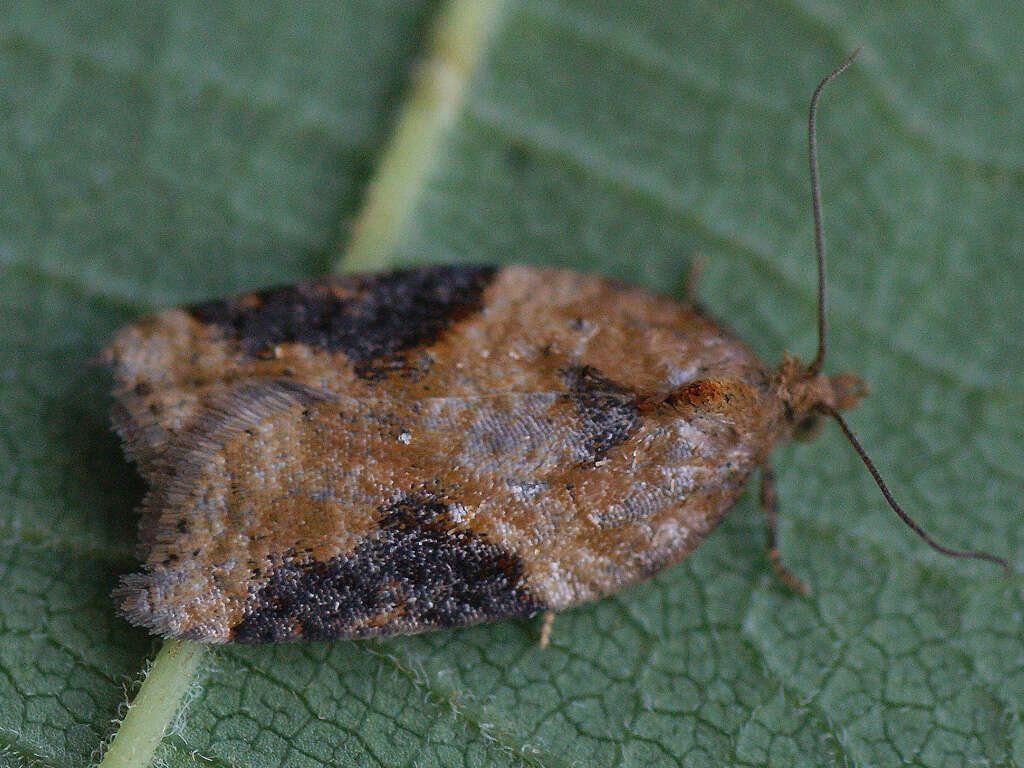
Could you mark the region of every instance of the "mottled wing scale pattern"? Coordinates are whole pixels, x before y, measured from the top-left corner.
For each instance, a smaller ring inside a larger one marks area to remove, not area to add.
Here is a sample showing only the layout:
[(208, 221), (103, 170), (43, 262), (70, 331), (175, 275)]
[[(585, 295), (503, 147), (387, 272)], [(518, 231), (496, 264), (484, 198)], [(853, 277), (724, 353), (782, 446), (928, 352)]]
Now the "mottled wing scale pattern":
[(140, 523), (141, 572), (125, 577), (116, 595), (127, 618), (159, 634), (216, 642), (254, 642), (405, 633), (557, 610), (612, 592), (682, 558), (712, 529), (777, 436), (784, 416), (769, 375), (749, 350), (694, 308), (595, 276), (526, 267), (437, 267), (374, 275), (345, 276), (162, 312), (122, 329), (108, 352), (116, 377), (114, 423), (150, 485)]

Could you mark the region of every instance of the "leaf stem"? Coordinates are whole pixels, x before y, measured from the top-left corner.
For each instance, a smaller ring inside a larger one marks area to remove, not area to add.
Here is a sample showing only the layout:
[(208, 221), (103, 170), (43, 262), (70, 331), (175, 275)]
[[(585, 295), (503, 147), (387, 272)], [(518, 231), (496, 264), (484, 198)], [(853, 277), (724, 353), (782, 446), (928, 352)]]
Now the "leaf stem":
[[(419, 64), (412, 89), (398, 117), (395, 130), (383, 152), (348, 245), (339, 264), (345, 270), (377, 268), (385, 264), (413, 210), (421, 188), (449, 128), (460, 111), (470, 79), (477, 66), (505, 0), (450, 0), (440, 13), (431, 36), (426, 58)], [(166, 641), (154, 660), (136, 696), (97, 768), (144, 768), (152, 763), (156, 750), (175, 717), (201, 665), (205, 652), (203, 645), (179, 641)]]
[(366, 197), (354, 225), (352, 235), (336, 268), (345, 271), (377, 269), (386, 264), (413, 213), (422, 188), (451, 126), (460, 112), (472, 76), (477, 68), (491, 33), (503, 13), (504, 0), (451, 0), (441, 10), (428, 43), (426, 57), (417, 64), (413, 85), (405, 100), (396, 122), (394, 132), (379, 159), (376, 171), (367, 188)]
[(176, 715), (186, 694), (193, 683), (205, 655), (205, 645), (170, 639), (164, 642), (108, 748), (97, 768), (144, 768), (152, 763), (156, 750)]

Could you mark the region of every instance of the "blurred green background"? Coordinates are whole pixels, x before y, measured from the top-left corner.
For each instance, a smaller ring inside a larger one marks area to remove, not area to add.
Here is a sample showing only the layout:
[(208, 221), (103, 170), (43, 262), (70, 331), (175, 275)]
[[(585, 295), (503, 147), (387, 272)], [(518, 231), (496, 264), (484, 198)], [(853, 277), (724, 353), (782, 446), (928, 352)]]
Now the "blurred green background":
[[(1024, 477), (1024, 64), (1021, 3), (833, 2), (711, 3), (540, 1), (507, 4), (392, 258), (393, 262), (528, 261), (599, 271), (681, 296), (693, 257), (707, 261), (698, 290), (704, 304), (772, 363), (787, 349), (809, 356), (814, 348), (813, 269), (804, 119), (814, 83), (860, 44), (865, 54), (823, 97), (820, 137), (830, 264), (831, 371), (856, 370), (875, 390), (850, 420), (899, 497), (943, 543), (991, 550), (1021, 566)], [(88, 363), (118, 326), (155, 307), (325, 274), (336, 265), (440, 8), (436, 2), (54, 3), (12, 1), (0, 13), (0, 592), (0, 766), (85, 767), (155, 644), (114, 615), (107, 597), (119, 574), (133, 570), (134, 508), (144, 490), (107, 427), (109, 377)], [(837, 430), (827, 428), (819, 442), (778, 450), (784, 557), (813, 590), (806, 599), (785, 592), (766, 574), (761, 516), (749, 494), (694, 556), (649, 583), (557, 618), (551, 649), (540, 652), (531, 622), (381, 641), (218, 650), (184, 717), (158, 754), (170, 766), (502, 765), (1007, 766), (1024, 764), (1023, 583), (983, 564), (944, 560), (899, 525)]]

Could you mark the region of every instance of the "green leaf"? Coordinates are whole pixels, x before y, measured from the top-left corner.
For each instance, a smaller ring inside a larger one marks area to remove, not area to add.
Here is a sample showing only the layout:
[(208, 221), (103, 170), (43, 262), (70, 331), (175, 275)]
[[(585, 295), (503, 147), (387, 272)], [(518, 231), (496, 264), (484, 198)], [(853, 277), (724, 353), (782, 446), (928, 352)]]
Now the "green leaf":
[[(1024, 569), (1020, 500), (1024, 495), (1024, 92), (1021, 5), (841, 2), (679, 4), (538, 0), (510, 5), (498, 25), (395, 241), (393, 261), (526, 261), (594, 270), (682, 296), (689, 266), (701, 256), (700, 300), (772, 363), (787, 349), (808, 356), (814, 349), (814, 299), (804, 114), (813, 85), (860, 43), (866, 52), (823, 96), (819, 137), (829, 248), (830, 371), (855, 370), (875, 391), (849, 419), (900, 500), (944, 544), (990, 550)], [(107, 596), (118, 575), (133, 569), (134, 512), (144, 488), (107, 430), (108, 376), (87, 364), (118, 325), (153, 307), (326, 273), (364, 198), (439, 6), (392, 3), (179, 3), (7, 4), (0, 25), (0, 536), (0, 765), (82, 766), (113, 729), (127, 684), (140, 674), (157, 646), (114, 615)], [(805, 599), (778, 587), (765, 566), (762, 521), (753, 498), (745, 498), (695, 555), (646, 584), (557, 617), (550, 649), (539, 651), (533, 623), (511, 623), (391, 640), (215, 650), (158, 758), (171, 766), (500, 765), (1010, 766), (1024, 763), (1024, 579), (934, 554), (898, 523), (841, 435), (829, 427), (816, 443), (777, 449), (783, 556), (812, 589)]]

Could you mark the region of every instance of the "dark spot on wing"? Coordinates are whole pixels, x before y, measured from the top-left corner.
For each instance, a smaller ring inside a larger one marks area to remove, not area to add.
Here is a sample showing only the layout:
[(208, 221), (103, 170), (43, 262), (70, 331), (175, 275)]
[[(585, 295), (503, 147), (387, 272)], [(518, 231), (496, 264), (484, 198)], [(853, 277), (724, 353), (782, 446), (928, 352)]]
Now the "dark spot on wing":
[(228, 337), (254, 357), (270, 357), (276, 344), (299, 343), (322, 349), (344, 352), (362, 377), (377, 378), (402, 367), (402, 352), (434, 340), (453, 323), (480, 309), (483, 293), (497, 270), (490, 266), (441, 266), (375, 274), (344, 276), (325, 281), (280, 287), (228, 299), (193, 305), (187, 309), (197, 320), (222, 327)]
[(377, 533), (360, 542), (351, 553), (322, 561), (308, 559), (286, 563), (273, 569), (267, 583), (251, 597), (243, 620), (232, 629), (232, 639), (239, 642), (272, 642), (289, 639), (324, 639), (406, 633), (511, 617), (529, 617), (544, 611), (544, 604), (526, 587), (523, 562), (514, 554), (451, 521), (451, 505), (427, 492), (416, 492), (380, 509)]
[(639, 420), (636, 393), (612, 381), (590, 366), (575, 366), (562, 371), (570, 392), (566, 396), (571, 400), (577, 411), (586, 434), (586, 448), (592, 459), (596, 461), (603, 457), (609, 450), (625, 441), (637, 427)]

